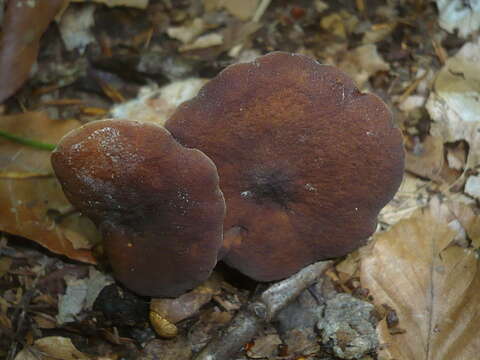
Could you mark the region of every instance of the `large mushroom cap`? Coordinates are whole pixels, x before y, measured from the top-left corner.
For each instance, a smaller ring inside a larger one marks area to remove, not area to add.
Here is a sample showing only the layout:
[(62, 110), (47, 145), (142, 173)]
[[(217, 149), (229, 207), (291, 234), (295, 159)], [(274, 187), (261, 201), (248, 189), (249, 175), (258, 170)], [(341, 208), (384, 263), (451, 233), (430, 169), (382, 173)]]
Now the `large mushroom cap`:
[(218, 174), (212, 161), (200, 151), (185, 148), (173, 139), (168, 131), (156, 125), (122, 120), (105, 120), (87, 124), (65, 136), (52, 156), (53, 167), (66, 195), (73, 205), (95, 221), (104, 235), (104, 246), (117, 278), (128, 287), (141, 295), (162, 296), (176, 296), (206, 280), (217, 261), (217, 255), (222, 243), (222, 227), (225, 210), (225, 203), (218, 185)]
[(220, 176), (220, 185), (227, 203), (227, 214), (224, 226), (228, 252), (223, 261), (255, 279), (265, 281), (280, 279), (317, 260), (344, 255), (361, 245), (375, 229), (377, 213), (394, 195), (401, 181), (404, 167), (404, 155), (400, 131), (393, 126), (391, 113), (384, 103), (375, 95), (361, 93), (345, 74), (333, 67), (323, 65), (303, 55), (275, 52), (248, 63), (230, 66), (205, 86), (195, 98), (179, 107), (166, 125), (174, 137), (185, 146), (200, 149), (215, 162)]

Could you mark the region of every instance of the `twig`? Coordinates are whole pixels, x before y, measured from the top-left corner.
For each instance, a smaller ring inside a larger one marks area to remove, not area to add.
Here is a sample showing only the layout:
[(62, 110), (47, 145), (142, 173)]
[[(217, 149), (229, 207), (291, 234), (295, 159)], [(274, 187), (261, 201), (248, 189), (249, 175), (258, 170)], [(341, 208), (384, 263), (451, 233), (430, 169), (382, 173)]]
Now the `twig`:
[(253, 22), (259, 22), (260, 19), (263, 15), (270, 4), (271, 0), (262, 0), (255, 12), (252, 19)]
[(292, 301), (304, 290), (316, 282), (319, 277), (332, 263), (331, 261), (323, 261), (308, 266), (289, 278), (276, 283), (271, 286), (259, 296), (257, 300), (247, 306), (238, 313), (227, 328), (217, 337), (210, 341), (200, 353), (195, 358), (195, 360), (230, 360), (240, 350), (243, 345), (252, 339), (261, 326), (275, 318), (279, 311)]

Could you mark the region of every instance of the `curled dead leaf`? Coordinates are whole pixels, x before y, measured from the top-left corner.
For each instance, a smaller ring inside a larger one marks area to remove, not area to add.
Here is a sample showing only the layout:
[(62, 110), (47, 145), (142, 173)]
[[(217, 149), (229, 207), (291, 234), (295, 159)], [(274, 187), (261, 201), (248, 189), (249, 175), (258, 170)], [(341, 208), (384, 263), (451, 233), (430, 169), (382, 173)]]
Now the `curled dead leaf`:
[(32, 347), (28, 347), (19, 352), (15, 358), (15, 360), (55, 360), (59, 359), (66, 360), (83, 360), (91, 359), (91, 357), (79, 351), (73, 344), (69, 338), (56, 336), (42, 338), (35, 341)]

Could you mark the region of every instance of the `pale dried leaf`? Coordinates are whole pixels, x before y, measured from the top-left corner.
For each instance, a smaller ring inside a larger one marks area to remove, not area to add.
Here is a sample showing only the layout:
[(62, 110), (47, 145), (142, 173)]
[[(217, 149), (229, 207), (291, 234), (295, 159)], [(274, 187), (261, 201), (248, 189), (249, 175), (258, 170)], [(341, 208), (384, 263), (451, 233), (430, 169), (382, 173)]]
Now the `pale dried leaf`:
[(181, 26), (169, 27), (167, 30), (167, 34), (172, 38), (179, 40), (185, 44), (191, 43), (196, 37), (200, 35), (208, 29), (208, 24), (204, 20), (200, 18), (196, 18), (190, 23), (185, 24)]
[(408, 218), (414, 212), (428, 203), (429, 197), (429, 188), (430, 182), (422, 180), (409, 174), (405, 174), (402, 183), (393, 200), (388, 203), (381, 211), (379, 215), (379, 222), (389, 225), (392, 225), (404, 218)]
[(335, 266), (335, 268), (339, 274), (340, 280), (347, 280), (354, 276), (354, 274), (358, 271), (360, 264), (360, 251), (357, 250), (349, 254), (345, 259)]
[(433, 121), (431, 131), (431, 135), (443, 137), (444, 142), (453, 142), (464, 140), (470, 145), (467, 167), (474, 167), (480, 163), (480, 119), (478, 115), (480, 111), (480, 39), (475, 42), (465, 44), (456, 56), (449, 59), (444, 67), (440, 71), (434, 84), (434, 90), (431, 94), (426, 105), (428, 111)]
[(456, 194), (450, 197), (446, 202), (446, 204), (455, 219), (459, 221), (475, 248), (480, 248), (480, 216), (479, 209), (477, 208), (475, 200), (467, 197), (462, 194)]
[(378, 337), (380, 341), (380, 345), (377, 352), (378, 356), (378, 360), (405, 360), (399, 348), (394, 336), (397, 336), (391, 334), (387, 324), (386, 318), (383, 318), (377, 325), (377, 331)]
[(57, 320), (59, 324), (76, 321), (81, 312), (91, 309), (95, 300), (102, 289), (106, 286), (114, 282), (110, 276), (102, 273), (91, 267), (89, 270), (89, 277), (85, 279), (77, 279), (73, 277), (66, 277), (65, 282), (66, 280), (67, 287), (64, 295), (59, 295), (58, 310)]
[(384, 61), (380, 54), (378, 52), (375, 44), (366, 44), (349, 51), (346, 53), (344, 59), (337, 65), (353, 78), (359, 87), (361, 87), (368, 81), (369, 77), (380, 71), (387, 71), (390, 69), (390, 65)]
[(223, 34), (219, 33), (210, 33), (205, 35), (199, 36), (193, 43), (189, 44), (183, 45), (178, 48), (180, 52), (184, 52), (194, 50), (207, 48), (222, 45), (224, 40)]
[(415, 144), (412, 150), (406, 153), (406, 170), (411, 172), (424, 178), (428, 178), (434, 180), (440, 180), (440, 173), (444, 163), (443, 138), (441, 137), (427, 136), (422, 143)]
[(464, 169), (466, 164), (467, 158), (467, 145), (463, 142), (461, 142), (447, 147), (446, 159), (449, 167), (452, 169), (460, 171)]
[(452, 33), (457, 30), (460, 37), (466, 37), (480, 28), (480, 1), (446, 0), (436, 0), (439, 11), (439, 23), (442, 28)]
[(254, 359), (259, 359), (272, 358), (277, 353), (278, 347), (282, 342), (280, 338), (277, 334), (268, 334), (270, 335), (265, 335), (255, 339), (254, 344), (247, 352), (248, 357)]
[(407, 331), (380, 341), (402, 354), (395, 359), (468, 360), (475, 359), (480, 349), (480, 323), (477, 319), (480, 315), (480, 273), (479, 262), (474, 250), (452, 245), (455, 234), (444, 221), (433, 216), (428, 207), (415, 212), (410, 218), (402, 220), (396, 224), (388, 231), (375, 235), (375, 241), (370, 250), (364, 253), (361, 268), (361, 276), (362, 286), (368, 288), (377, 305), (387, 304), (395, 310), (400, 320), (399, 327)]
[(464, 188), (465, 193), (475, 198), (480, 200), (480, 175), (471, 175), (473, 176), (469, 176), (465, 184), (465, 190)]
[(46, 337), (36, 340), (33, 346), (34, 352), (30, 349), (24, 349), (17, 354), (14, 360), (56, 360), (60, 359), (65, 360), (70, 360), (91, 359), (91, 357), (79, 351), (73, 344), (69, 338), (57, 336), (52, 336), (50, 337)]
[(340, 10), (342, 11), (332, 13), (322, 17), (320, 23), (321, 28), (337, 36), (342, 38), (346, 38), (347, 34), (352, 31), (359, 22), (358, 18), (354, 15), (350, 13), (345, 10)]
[(96, 8), (93, 4), (88, 6), (80, 7), (69, 7), (63, 14), (59, 26), (61, 36), (67, 50), (70, 51), (78, 49), (81, 54), (83, 54), (87, 46), (95, 41), (95, 38), (91, 30), (94, 25), (94, 13)]
[(134, 119), (141, 122), (153, 122), (163, 126), (166, 121), (173, 113), (178, 105), (190, 99), (196, 95), (200, 89), (208, 80), (200, 78), (190, 78), (183, 80), (175, 81), (161, 88), (153, 87), (145, 87), (141, 89), (136, 99), (117, 105), (111, 109), (111, 113), (113, 117), (128, 119)]

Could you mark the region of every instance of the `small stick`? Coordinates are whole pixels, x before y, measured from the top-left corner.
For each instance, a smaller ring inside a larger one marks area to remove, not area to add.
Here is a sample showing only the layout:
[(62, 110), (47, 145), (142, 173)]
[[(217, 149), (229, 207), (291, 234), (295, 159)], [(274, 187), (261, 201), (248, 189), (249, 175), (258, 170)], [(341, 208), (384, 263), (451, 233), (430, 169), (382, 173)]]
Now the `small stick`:
[(292, 301), (304, 290), (317, 281), (320, 276), (332, 263), (331, 261), (321, 261), (308, 266), (292, 276), (271, 286), (259, 296), (257, 300), (247, 306), (238, 313), (227, 328), (217, 337), (208, 343), (204, 348), (195, 358), (195, 360), (230, 360), (241, 349), (244, 344), (251, 340), (263, 324), (270, 321), (275, 318), (279, 311)]
[(252, 19), (253, 22), (259, 22), (260, 19), (263, 15), (270, 4), (271, 0), (262, 0), (255, 12)]

